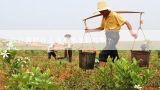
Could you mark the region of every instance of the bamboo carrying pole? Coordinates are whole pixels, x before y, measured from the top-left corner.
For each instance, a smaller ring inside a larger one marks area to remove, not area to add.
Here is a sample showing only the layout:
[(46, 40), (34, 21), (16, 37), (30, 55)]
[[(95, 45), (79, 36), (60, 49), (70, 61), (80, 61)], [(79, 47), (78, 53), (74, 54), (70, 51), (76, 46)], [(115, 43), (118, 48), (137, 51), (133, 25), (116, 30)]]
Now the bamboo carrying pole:
[[(129, 14), (138, 13), (143, 14), (144, 12), (132, 11), (115, 11), (113, 12), (120, 13), (131, 13)], [(96, 14), (98, 15), (94, 15), (84, 19), (84, 21), (85, 21), (92, 18), (97, 17), (102, 15), (100, 14)]]
[[(113, 12), (120, 13), (127, 13), (131, 14), (136, 13), (140, 14), (139, 23), (139, 27), (137, 31), (137, 35), (140, 29), (141, 30), (143, 34), (145, 40), (147, 40), (141, 26), (142, 26), (142, 14), (144, 14), (144, 12), (134, 11), (115, 11)], [(96, 15), (91, 16), (87, 18), (86, 18), (83, 20), (85, 24), (86, 29), (87, 28), (86, 24), (86, 20), (96, 17), (101, 16), (103, 14), (98, 14)], [(134, 39), (131, 49), (132, 51), (133, 49), (135, 44), (135, 40), (137, 39)]]

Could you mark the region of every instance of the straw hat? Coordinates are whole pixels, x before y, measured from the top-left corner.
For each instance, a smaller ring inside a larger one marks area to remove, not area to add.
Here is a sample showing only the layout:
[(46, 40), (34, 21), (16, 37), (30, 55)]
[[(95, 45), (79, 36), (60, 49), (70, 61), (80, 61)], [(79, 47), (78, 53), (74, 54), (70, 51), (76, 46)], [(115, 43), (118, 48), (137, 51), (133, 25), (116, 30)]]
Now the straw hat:
[(109, 9), (107, 6), (106, 1), (104, 0), (99, 0), (97, 4), (97, 11), (94, 13), (97, 13), (101, 11)]
[(64, 37), (69, 38), (72, 36), (69, 34), (65, 34)]

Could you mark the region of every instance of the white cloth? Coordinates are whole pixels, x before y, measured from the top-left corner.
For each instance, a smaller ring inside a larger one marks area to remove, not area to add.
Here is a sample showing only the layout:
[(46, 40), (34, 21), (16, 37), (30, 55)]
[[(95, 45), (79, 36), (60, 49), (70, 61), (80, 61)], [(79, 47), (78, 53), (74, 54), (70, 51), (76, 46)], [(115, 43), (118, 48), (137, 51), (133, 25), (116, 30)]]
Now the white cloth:
[(71, 39), (70, 38), (66, 38), (64, 44), (65, 48), (71, 48), (72, 46)]
[(48, 47), (48, 52), (53, 52), (54, 48), (54, 44), (50, 44)]

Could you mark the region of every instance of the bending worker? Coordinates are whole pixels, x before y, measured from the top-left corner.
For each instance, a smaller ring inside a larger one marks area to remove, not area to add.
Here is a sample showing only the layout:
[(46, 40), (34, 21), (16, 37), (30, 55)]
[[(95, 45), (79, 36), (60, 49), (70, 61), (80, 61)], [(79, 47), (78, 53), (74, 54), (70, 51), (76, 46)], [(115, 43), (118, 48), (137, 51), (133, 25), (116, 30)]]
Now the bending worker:
[(48, 59), (52, 59), (51, 58), (52, 55), (56, 60), (56, 55), (54, 49), (54, 44), (50, 44), (48, 47)]

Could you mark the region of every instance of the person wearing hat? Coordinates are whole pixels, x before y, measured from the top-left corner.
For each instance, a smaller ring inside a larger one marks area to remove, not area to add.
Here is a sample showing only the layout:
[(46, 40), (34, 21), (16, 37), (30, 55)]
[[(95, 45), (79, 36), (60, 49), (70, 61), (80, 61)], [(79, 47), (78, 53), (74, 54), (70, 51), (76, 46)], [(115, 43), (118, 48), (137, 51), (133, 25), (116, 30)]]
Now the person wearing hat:
[(72, 48), (71, 39), (71, 35), (70, 34), (66, 34), (64, 35), (65, 39), (64, 46), (65, 46), (64, 57), (65, 58), (69, 59), (69, 62), (73, 61), (72, 60)]
[[(137, 38), (137, 34), (132, 31), (132, 27), (130, 23), (123, 17), (119, 14), (107, 8), (106, 2), (104, 0), (100, 0), (97, 4), (97, 8), (99, 13), (101, 14), (96, 16), (98, 16), (102, 15), (103, 18), (102, 19), (100, 27), (92, 29), (88, 29), (86, 26), (85, 32), (93, 32), (105, 30), (106, 40), (106, 45), (104, 49), (100, 52), (99, 57), (100, 65), (103, 66), (106, 64), (107, 60), (106, 60), (108, 57), (109, 56), (111, 57), (113, 62), (114, 62), (115, 59), (119, 59), (119, 57), (118, 52), (116, 48), (116, 44), (118, 43), (119, 39), (119, 32), (122, 26), (125, 25), (126, 25), (132, 37)], [(83, 20), (86, 22), (86, 19)]]

